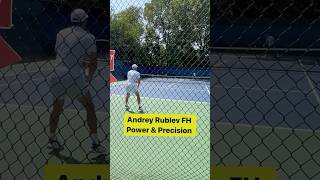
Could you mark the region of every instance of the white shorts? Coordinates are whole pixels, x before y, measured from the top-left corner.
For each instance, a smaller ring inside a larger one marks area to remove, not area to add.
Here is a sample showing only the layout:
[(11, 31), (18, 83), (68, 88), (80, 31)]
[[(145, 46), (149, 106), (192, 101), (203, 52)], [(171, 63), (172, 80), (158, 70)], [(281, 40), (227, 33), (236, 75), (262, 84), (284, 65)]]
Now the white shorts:
[(75, 99), (88, 94), (89, 92), (89, 83), (85, 81), (82, 77), (74, 78), (68, 75), (62, 76), (64, 77), (59, 77), (53, 74), (50, 78), (49, 82), (50, 90), (54, 98), (63, 99), (66, 97), (64, 96), (68, 96), (72, 99)]
[(135, 93), (139, 92), (138, 85), (136, 84), (128, 84), (126, 87), (126, 93)]

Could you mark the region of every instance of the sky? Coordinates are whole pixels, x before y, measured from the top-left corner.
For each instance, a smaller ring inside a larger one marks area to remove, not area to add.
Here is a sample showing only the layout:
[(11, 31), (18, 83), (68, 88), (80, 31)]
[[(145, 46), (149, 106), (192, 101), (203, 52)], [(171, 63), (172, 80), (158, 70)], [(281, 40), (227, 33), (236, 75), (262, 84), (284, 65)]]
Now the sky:
[(143, 8), (145, 3), (149, 2), (151, 0), (111, 0), (111, 7), (114, 11), (116, 13), (126, 9), (127, 7), (132, 6), (141, 7)]

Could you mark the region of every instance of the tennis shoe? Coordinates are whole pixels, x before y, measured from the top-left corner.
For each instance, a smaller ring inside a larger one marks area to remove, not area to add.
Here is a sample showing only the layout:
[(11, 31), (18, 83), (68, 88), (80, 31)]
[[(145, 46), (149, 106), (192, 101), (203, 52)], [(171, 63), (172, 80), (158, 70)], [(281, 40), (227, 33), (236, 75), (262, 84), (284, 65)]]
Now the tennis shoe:
[(144, 112), (142, 108), (143, 107), (139, 107), (138, 111), (139, 113), (143, 113)]
[(59, 151), (64, 149), (60, 142), (58, 140), (50, 139), (49, 138), (48, 148), (56, 151)]
[(104, 147), (99, 143), (97, 144), (93, 143), (91, 147), (91, 151), (95, 153), (106, 153), (106, 148)]

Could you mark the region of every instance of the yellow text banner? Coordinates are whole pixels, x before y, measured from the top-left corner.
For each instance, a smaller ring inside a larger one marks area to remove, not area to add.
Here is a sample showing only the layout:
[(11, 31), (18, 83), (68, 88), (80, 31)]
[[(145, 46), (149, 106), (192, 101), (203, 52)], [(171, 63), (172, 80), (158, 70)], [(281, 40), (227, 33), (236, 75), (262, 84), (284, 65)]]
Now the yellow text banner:
[(197, 133), (197, 123), (195, 114), (137, 114), (125, 113), (124, 118), (124, 127), (123, 131), (125, 136), (163, 136), (184, 137), (195, 137)]

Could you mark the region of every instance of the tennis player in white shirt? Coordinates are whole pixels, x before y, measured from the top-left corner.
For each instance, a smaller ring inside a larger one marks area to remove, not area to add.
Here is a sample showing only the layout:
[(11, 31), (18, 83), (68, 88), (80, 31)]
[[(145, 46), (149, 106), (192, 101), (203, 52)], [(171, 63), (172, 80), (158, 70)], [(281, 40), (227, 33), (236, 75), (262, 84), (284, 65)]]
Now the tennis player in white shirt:
[(94, 36), (85, 30), (86, 24), (88, 17), (87, 13), (81, 9), (75, 9), (71, 14), (71, 20), (73, 26), (62, 30), (58, 33), (55, 48), (57, 56), (56, 57), (57, 61), (59, 62), (51, 76), (49, 78), (50, 90), (54, 98), (53, 109), (50, 115), (50, 135), (48, 147), (55, 150), (62, 150), (63, 146), (58, 140), (56, 136), (56, 130), (58, 126), (59, 117), (63, 113), (65, 96), (69, 96), (72, 100), (77, 99), (84, 106), (87, 112), (87, 122), (89, 129), (89, 134), (92, 141), (91, 151), (99, 153), (105, 153), (106, 149), (101, 145), (97, 135), (97, 119), (94, 105), (88, 88), (94, 72), (96, 70), (97, 52)]
[(139, 108), (138, 110), (141, 114), (143, 111), (141, 104), (141, 100), (139, 91), (139, 87), (141, 82), (140, 77), (141, 79), (140, 74), (137, 70), (138, 67), (135, 63), (134, 65), (133, 63), (132, 68), (127, 74), (127, 79), (128, 77), (126, 88), (126, 95), (125, 100), (126, 106), (125, 104), (126, 111), (130, 111), (130, 107), (128, 105), (128, 101), (131, 93), (135, 94), (137, 96), (137, 100)]

